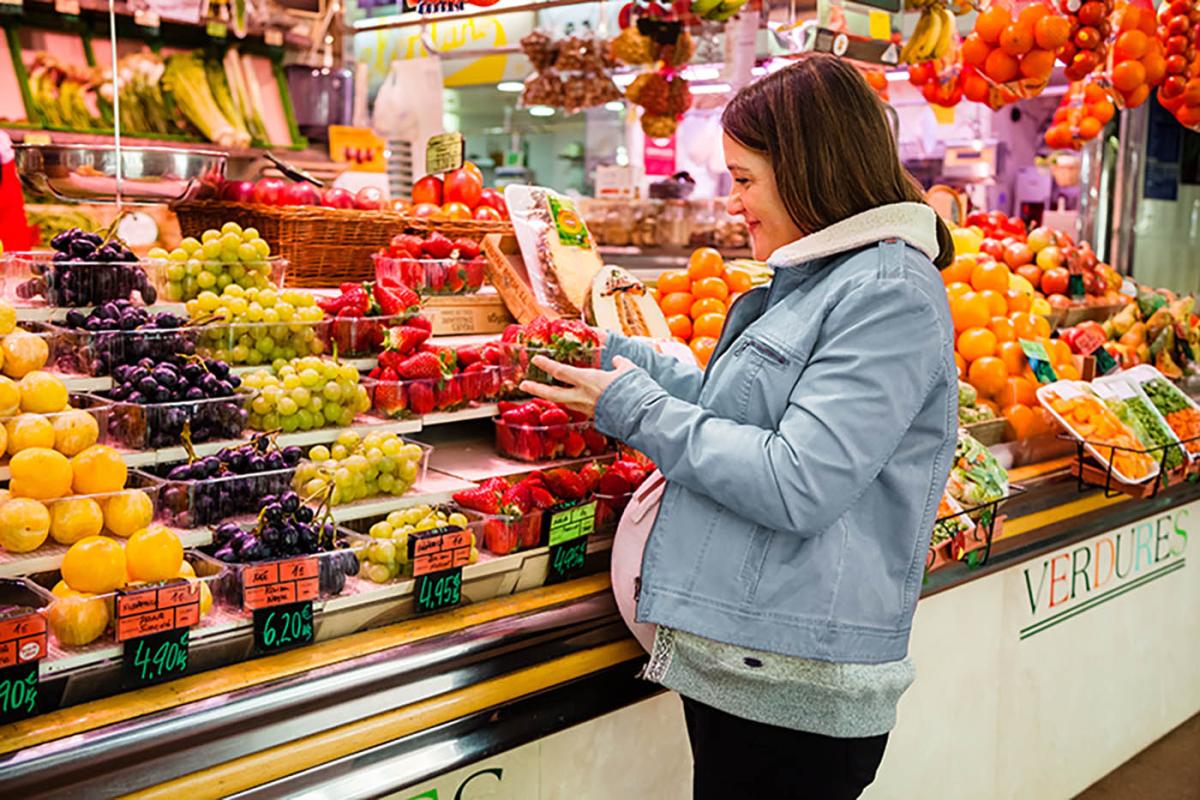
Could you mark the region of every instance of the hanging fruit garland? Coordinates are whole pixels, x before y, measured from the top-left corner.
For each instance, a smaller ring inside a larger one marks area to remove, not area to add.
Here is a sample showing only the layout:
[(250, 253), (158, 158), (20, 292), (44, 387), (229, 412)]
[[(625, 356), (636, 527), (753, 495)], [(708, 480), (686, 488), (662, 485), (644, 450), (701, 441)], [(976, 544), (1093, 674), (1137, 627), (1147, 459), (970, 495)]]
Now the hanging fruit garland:
[(521, 105), (528, 106), (541, 105), (562, 108), (568, 113), (575, 113), (586, 108), (598, 106), (623, 97), (611, 79), (611, 69), (616, 65), (611, 59), (609, 42), (590, 36), (568, 36), (556, 41), (542, 31), (534, 31), (521, 39), (521, 49), (536, 71), (525, 82)]
[(1158, 92), (1159, 101), (1181, 124), (1190, 129), (1200, 131), (1200, 0), (1173, 0), (1160, 5), (1158, 20), (1158, 38), (1163, 44), (1166, 53), (1165, 66), (1166, 76)]
[(626, 90), (625, 97), (642, 108), (641, 126), (646, 135), (656, 138), (670, 137), (675, 131), (679, 120), (692, 104), (692, 97), (688, 84), (679, 71), (695, 54), (695, 41), (680, 21), (645, 16), (629, 18), (629, 23), (612, 42), (611, 55), (616, 60), (632, 66), (646, 66), (646, 70), (637, 76)]
[(1069, 41), (1071, 22), (1043, 2), (1008, 4), (1004, 2), (992, 2), (977, 16), (972, 33), (962, 43), (963, 62), (976, 70), (983, 83), (967, 80), (963, 92), (971, 99), (979, 98), (993, 109), (1041, 94), (1047, 85), (1058, 53)]
[(1050, 126), (1045, 135), (1045, 144), (1054, 149), (1080, 150), (1085, 143), (1099, 136), (1105, 126), (1115, 114), (1115, 106), (1108, 93), (1095, 79), (1090, 78), (1083, 81), (1073, 82), (1061, 99)]
[(1107, 56), (1104, 70), (1097, 75), (1100, 85), (1107, 89), (1119, 109), (1134, 108), (1144, 103), (1149, 97), (1151, 90), (1162, 82), (1167, 71), (1163, 45), (1156, 36), (1156, 20), (1154, 11), (1147, 0), (1136, 2), (1120, 3), (1109, 20), (1110, 38), (1106, 44)]

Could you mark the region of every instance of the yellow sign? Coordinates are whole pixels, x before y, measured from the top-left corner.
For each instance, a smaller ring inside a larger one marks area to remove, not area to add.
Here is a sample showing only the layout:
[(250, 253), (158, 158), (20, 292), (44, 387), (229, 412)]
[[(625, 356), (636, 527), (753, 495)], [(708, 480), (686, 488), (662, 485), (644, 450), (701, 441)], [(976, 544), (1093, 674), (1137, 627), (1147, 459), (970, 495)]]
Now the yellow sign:
[(369, 128), (331, 125), (329, 129), (329, 147), (331, 159), (335, 162), (350, 164), (349, 171), (361, 172), (382, 173), (386, 171), (386, 164), (384, 153), (386, 142)]
[(462, 166), (465, 156), (465, 141), (463, 135), (458, 132), (449, 132), (430, 137), (426, 150), (426, 173), (431, 174), (437, 174), (457, 169)]

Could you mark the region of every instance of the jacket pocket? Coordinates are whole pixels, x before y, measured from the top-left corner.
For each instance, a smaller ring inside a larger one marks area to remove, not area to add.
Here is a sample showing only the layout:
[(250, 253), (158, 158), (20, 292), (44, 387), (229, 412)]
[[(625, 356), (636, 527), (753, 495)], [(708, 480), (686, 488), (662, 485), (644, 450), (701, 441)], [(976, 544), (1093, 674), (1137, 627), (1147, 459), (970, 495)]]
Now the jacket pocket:
[(766, 558), (776, 531), (756, 524), (750, 537), (739, 573), (739, 581), (746, 585), (744, 600), (748, 603), (753, 602), (764, 571)]

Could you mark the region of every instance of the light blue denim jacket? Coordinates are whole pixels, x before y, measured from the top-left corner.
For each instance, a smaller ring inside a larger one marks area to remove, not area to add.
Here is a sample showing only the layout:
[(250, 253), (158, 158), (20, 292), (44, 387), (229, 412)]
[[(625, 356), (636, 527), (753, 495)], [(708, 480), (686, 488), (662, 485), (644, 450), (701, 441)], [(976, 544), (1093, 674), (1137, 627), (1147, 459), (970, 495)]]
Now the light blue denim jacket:
[(933, 211), (922, 204), (902, 203), (866, 211), (780, 249), (770, 258), (780, 299), (765, 310), (767, 289), (753, 289), (735, 303), (706, 373), (625, 337), (610, 335), (603, 355), (605, 369), (618, 354), (642, 367), (619, 376), (600, 397), (596, 409), (596, 427), (649, 455), (669, 482), (643, 557), (637, 619), (769, 653), (844, 663), (880, 663), (904, 659), (936, 510), (951, 464), (957, 428), (957, 382), (953, 354), (953, 327), (942, 282), (930, 259), (938, 253)]

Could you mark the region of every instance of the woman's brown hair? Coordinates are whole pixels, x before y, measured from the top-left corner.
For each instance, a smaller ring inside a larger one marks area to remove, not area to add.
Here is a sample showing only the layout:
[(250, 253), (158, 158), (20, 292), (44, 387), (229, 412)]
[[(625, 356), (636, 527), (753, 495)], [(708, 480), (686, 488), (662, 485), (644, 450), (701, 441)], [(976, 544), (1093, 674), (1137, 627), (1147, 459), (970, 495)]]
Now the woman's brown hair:
[[(773, 167), (776, 184), (791, 219), (807, 235), (866, 210), (898, 202), (925, 202), (922, 190), (900, 162), (896, 145), (881, 101), (856, 68), (841, 59), (828, 54), (807, 53), (796, 62), (745, 87), (728, 104), (721, 118), (724, 131), (746, 148), (766, 154)], [(937, 233), (940, 252), (934, 262), (940, 270), (952, 262), (954, 251), (949, 229), (938, 217)]]

